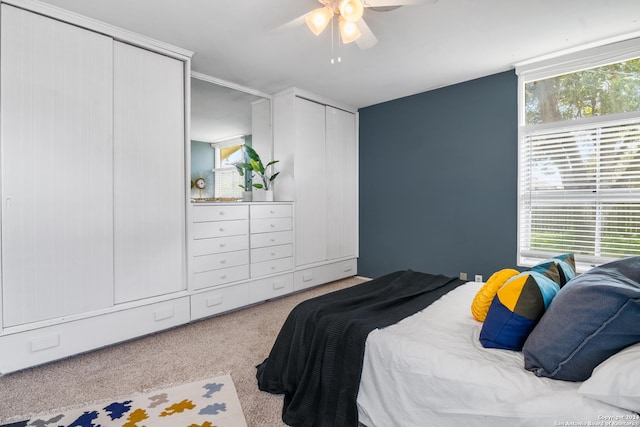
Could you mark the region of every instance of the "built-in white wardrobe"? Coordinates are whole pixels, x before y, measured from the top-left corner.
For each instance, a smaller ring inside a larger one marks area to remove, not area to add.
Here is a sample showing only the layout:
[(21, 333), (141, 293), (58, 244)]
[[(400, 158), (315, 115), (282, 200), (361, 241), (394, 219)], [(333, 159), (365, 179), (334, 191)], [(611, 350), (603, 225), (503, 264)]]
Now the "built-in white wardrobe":
[(26, 0), (1, 1), (0, 108), (2, 272), (0, 315), (0, 373), (5, 373), (190, 321), (189, 297), (187, 293), (185, 148), (186, 124), (185, 90), (188, 86), (192, 53), (39, 3)]
[(281, 172), (275, 187), (276, 200), (293, 200), (295, 211), (295, 260), (294, 289), (301, 289), (356, 274), (358, 251), (358, 157), (357, 110), (299, 89), (295, 88), (277, 94), (273, 96), (274, 120), (274, 158), (278, 159)]
[(277, 158), (280, 175), (275, 183), (275, 203), (198, 203), (190, 197), (189, 105), (191, 52), (32, 0), (0, 0), (0, 375), (80, 353), (284, 295), (309, 287), (357, 274), (358, 226), (357, 111), (294, 88), (273, 96), (270, 111), (265, 101), (252, 107), (263, 119), (256, 134), (273, 134), (273, 146), (267, 136), (259, 148)]

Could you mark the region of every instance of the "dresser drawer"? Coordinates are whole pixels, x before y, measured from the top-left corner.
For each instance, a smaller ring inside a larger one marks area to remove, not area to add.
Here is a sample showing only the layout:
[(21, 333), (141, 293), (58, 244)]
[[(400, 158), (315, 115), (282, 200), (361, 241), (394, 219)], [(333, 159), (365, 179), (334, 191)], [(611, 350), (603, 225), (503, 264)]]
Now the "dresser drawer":
[(240, 250), (242, 251), (224, 252), (225, 253), (198, 256), (193, 258), (193, 271), (197, 273), (242, 265), (249, 263), (249, 250)]
[(194, 273), (193, 286), (194, 289), (202, 289), (207, 287), (211, 287), (242, 280), (249, 278), (249, 264), (239, 266), (215, 270), (198, 273)]
[(163, 301), (121, 309), (82, 319), (6, 335), (0, 337), (0, 372), (4, 374), (86, 352), (95, 349), (187, 323), (190, 318), (190, 305), (189, 297), (185, 296)]
[(282, 245), (259, 248), (251, 249), (251, 263), (262, 262), (282, 258), (291, 257), (293, 254), (293, 248), (291, 244), (285, 244), (287, 245)]
[(251, 219), (251, 233), (261, 233), (281, 231), (292, 230), (292, 217), (287, 217), (285, 218), (278, 218), (256, 219)]
[(235, 251), (248, 249), (249, 241), (247, 234), (243, 235), (225, 237), (204, 239), (198, 239), (193, 241), (193, 255), (196, 256)]
[(255, 280), (248, 283), (248, 290), (249, 298), (248, 303), (250, 304), (270, 299), (288, 294), (293, 291), (293, 273), (289, 273), (283, 275), (275, 276), (263, 279)]
[(200, 222), (194, 223), (194, 227), (193, 231), (195, 239), (222, 237), (235, 235), (248, 234), (248, 220), (232, 220), (230, 221)]
[(273, 274), (290, 270), (293, 268), (293, 260), (291, 256), (287, 258), (283, 258), (270, 261), (260, 262), (251, 264), (251, 277), (258, 277)]
[(357, 274), (357, 258), (341, 261), (337, 261), (333, 263), (316, 267), (309, 268), (304, 270), (297, 270), (294, 274), (294, 290), (297, 291), (344, 278), (353, 276)]
[(191, 295), (191, 320), (203, 318), (244, 306), (250, 304), (248, 300), (248, 287), (247, 283), (233, 285), (219, 288), (202, 293)]
[(289, 231), (266, 233), (250, 234), (250, 248), (257, 248), (269, 246), (285, 244), (289, 244), (293, 242), (293, 232), (289, 230)]
[(228, 205), (216, 206), (206, 205), (208, 206), (193, 206), (193, 222), (202, 222), (226, 220), (231, 220), (248, 219), (248, 215), (249, 211), (247, 206), (232, 206)]
[(269, 218), (288, 217), (292, 217), (292, 206), (288, 204), (282, 205), (251, 205), (250, 210), (251, 219), (256, 218)]

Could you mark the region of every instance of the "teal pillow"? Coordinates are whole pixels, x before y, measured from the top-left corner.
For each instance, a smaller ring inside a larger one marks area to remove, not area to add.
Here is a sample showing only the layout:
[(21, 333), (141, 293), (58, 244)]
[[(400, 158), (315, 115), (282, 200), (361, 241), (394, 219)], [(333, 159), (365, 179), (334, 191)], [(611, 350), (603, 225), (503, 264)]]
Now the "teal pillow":
[(564, 286), (568, 282), (576, 276), (576, 272), (575, 259), (574, 254), (564, 254), (553, 257), (552, 261), (556, 262), (558, 265), (560, 279), (559, 283), (560, 287)]

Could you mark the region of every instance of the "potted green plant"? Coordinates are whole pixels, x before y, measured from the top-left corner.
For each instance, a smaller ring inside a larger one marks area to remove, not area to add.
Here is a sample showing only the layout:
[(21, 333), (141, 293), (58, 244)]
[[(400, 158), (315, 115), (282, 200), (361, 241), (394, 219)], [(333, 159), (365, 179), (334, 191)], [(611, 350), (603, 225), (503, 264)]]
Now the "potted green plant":
[[(245, 176), (245, 170), (247, 174), (251, 173), (251, 179), (254, 173), (260, 177), (262, 183), (252, 183), (253, 188), (264, 190), (264, 201), (273, 201), (273, 197), (272, 184), (279, 174), (279, 172), (274, 172), (273, 165), (279, 162), (278, 160), (273, 160), (264, 165), (259, 155), (252, 147), (245, 145), (246, 158), (249, 160), (245, 163), (236, 163), (236, 168), (241, 176)], [(246, 191), (246, 187), (241, 185), (242, 186)], [(256, 201), (255, 196), (253, 201)]]

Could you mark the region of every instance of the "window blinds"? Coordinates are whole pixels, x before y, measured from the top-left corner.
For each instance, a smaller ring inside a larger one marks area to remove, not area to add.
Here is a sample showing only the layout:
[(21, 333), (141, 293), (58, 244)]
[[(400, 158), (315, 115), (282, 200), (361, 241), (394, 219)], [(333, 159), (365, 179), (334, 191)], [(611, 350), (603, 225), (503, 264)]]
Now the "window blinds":
[(522, 130), (520, 147), (519, 220), (519, 241), (520, 262), (525, 265), (559, 253), (572, 252), (580, 262), (595, 265), (625, 256), (640, 255), (640, 116), (616, 120), (597, 118), (587, 119), (576, 125), (528, 131)]

